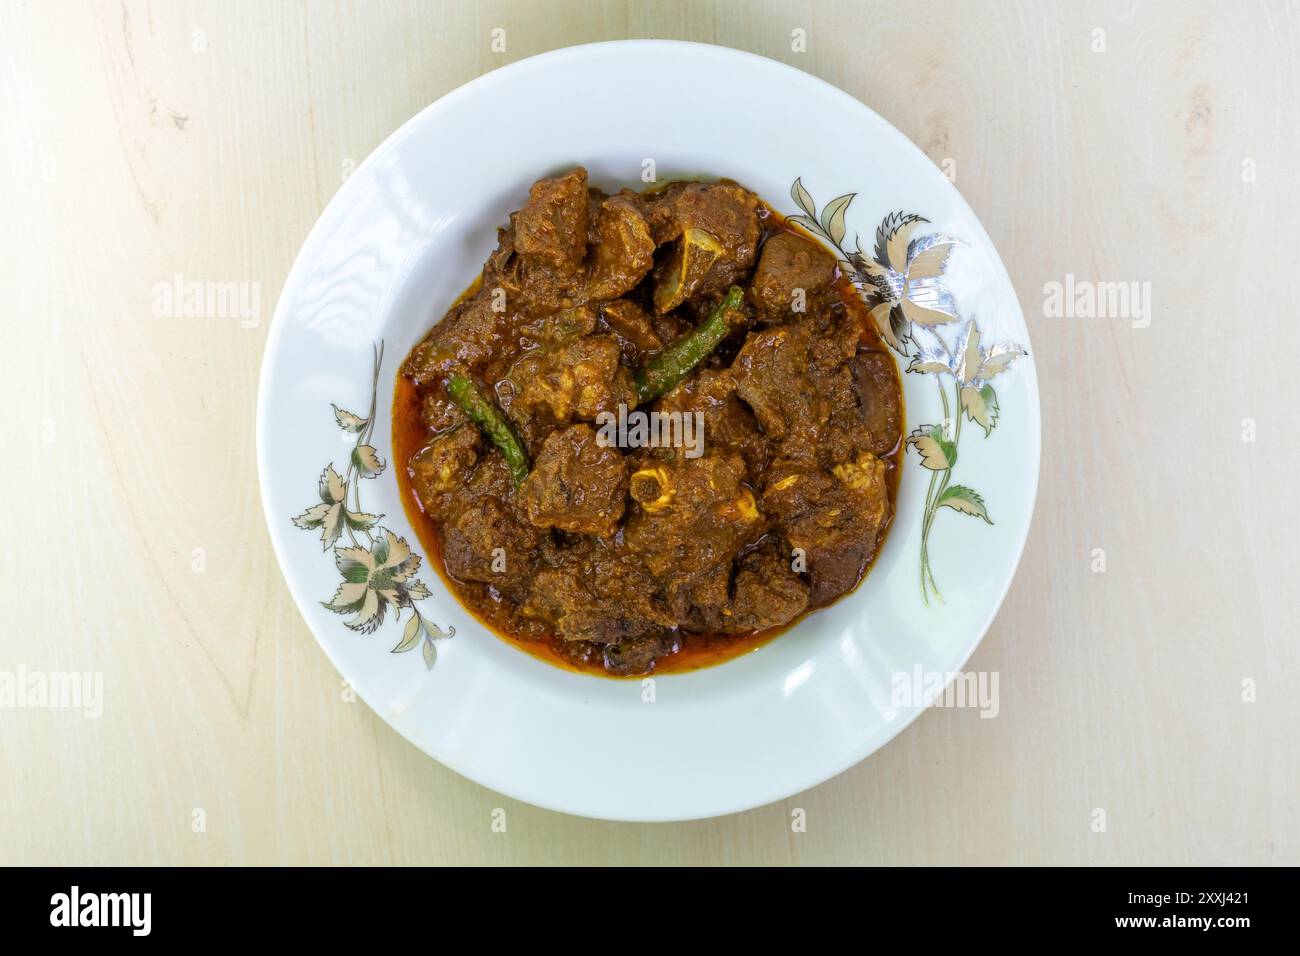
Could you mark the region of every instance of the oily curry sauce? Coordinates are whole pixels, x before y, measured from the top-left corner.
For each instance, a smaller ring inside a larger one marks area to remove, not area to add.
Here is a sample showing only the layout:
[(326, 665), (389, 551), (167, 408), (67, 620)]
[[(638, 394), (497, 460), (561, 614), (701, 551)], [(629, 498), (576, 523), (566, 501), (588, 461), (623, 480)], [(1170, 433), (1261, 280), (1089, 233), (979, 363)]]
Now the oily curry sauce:
[[(669, 639), (646, 667), (620, 671), (610, 667), (599, 644), (564, 639), (550, 622), (520, 617), (517, 599), (509, 599), (487, 580), (467, 580), (452, 573), (445, 548), (446, 522), (432, 514), (420, 492), (418, 468), (407, 465), (420, 459), (432, 442), (448, 432), (431, 421), (430, 405), (445, 399), (445, 380), (411, 371), (429, 366), (429, 358), (418, 355), (425, 344), (413, 351), (396, 380), (392, 412), (395, 469), (404, 508), (431, 564), (450, 590), (477, 619), (507, 642), (557, 667), (604, 676), (631, 676), (688, 671), (715, 665), (757, 649), (860, 583), (878, 554), (893, 516), (902, 456), (902, 393), (896, 365), (872, 324), (856, 288), (836, 269), (826, 291), (838, 300), (846, 318), (857, 330), (858, 356), (884, 355), (876, 367), (889, 369), (897, 403), (895, 433), (877, 457), (883, 464), (889, 506), (859, 575), (846, 589), (817, 601), (815, 581), (804, 609), (775, 626), (754, 628), (733, 634), (685, 627), (668, 627)], [(777, 235), (788, 234), (812, 242), (765, 204), (756, 200), (761, 233), (755, 256)], [(448, 314), (449, 319), (483, 291), (481, 276), (473, 282)], [(699, 368), (723, 361), (737, 361), (738, 346), (731, 340)], [(663, 247), (655, 252), (656, 266), (643, 282), (663, 284)], [(503, 232), (503, 246), (524, 228), (513, 216), (511, 229)], [(478, 459), (499, 453), (485, 442)], [(646, 502), (637, 503), (635, 487), (627, 508), (645, 507)], [(747, 479), (743, 485), (751, 492), (761, 491)], [(651, 302), (649, 291), (642, 288), (643, 301)], [(529, 203), (538, 201), (536, 186)], [(760, 542), (770, 548), (766, 534)], [(641, 361), (654, 357), (651, 350)], [(463, 421), (458, 427), (474, 428)]]

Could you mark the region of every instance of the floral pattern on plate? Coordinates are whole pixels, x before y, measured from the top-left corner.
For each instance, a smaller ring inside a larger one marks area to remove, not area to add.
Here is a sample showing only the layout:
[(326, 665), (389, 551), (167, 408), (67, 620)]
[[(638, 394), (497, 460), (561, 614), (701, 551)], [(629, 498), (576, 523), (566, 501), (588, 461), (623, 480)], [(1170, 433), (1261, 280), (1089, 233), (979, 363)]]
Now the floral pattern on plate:
[(791, 187), (791, 197), (803, 213), (786, 218), (834, 247), (840, 256), (839, 268), (852, 279), (870, 309), (870, 317), (887, 345), (908, 360), (905, 372), (934, 376), (944, 410), (942, 423), (920, 425), (909, 434), (905, 443), (919, 454), (920, 464), (931, 473), (922, 519), (919, 565), (921, 596), (928, 606), (932, 597), (942, 600), (930, 563), (929, 532), (942, 508), (993, 523), (983, 496), (970, 486), (952, 482), (964, 420), (976, 424), (988, 438), (997, 424), (1000, 408), (991, 381), (1027, 352), (1016, 343), (983, 344), (981, 331), (973, 320), (962, 321), (956, 301), (942, 280), (950, 253), (963, 244), (959, 239), (940, 233), (915, 234), (929, 221), (915, 213), (888, 213), (877, 229), (873, 249), (867, 255), (856, 238), (852, 249), (845, 248), (847, 210), (856, 193), (844, 194), (829, 201), (818, 216), (815, 201), (798, 178)]
[(416, 603), (432, 594), (415, 576), (423, 559), (412, 551), (405, 540), (377, 524), (384, 516), (365, 513), (360, 502), (362, 481), (380, 476), (386, 468), (372, 444), (379, 376), (383, 355), (382, 341), (374, 349), (370, 410), (366, 418), (332, 405), (336, 424), (346, 432), (357, 434), (343, 475), (329, 462), (320, 476), (318, 487), (320, 502), (292, 519), (294, 525), (305, 530), (320, 530), (324, 550), (332, 551), (343, 580), (331, 601), (321, 603), (328, 609), (342, 615), (353, 615), (345, 626), (364, 635), (374, 633), (389, 617), (398, 622), (404, 607), (412, 612), (392, 653), (402, 653), (421, 646), (426, 667), (432, 668), (436, 659), (435, 639), (454, 636), (454, 627), (443, 629), (422, 615)]

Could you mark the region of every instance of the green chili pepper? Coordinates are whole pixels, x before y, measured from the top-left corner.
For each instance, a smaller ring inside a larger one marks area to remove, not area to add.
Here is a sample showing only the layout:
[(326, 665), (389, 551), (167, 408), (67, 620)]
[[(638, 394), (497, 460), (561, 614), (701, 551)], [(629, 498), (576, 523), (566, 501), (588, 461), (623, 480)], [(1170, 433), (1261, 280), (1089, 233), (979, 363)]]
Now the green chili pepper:
[(485, 397), (473, 381), (461, 374), (454, 374), (447, 380), (447, 389), (453, 399), (503, 455), (516, 485), (528, 475), (530, 468), (527, 453), (507, 420), (494, 404)]
[(705, 321), (690, 332), (669, 344), (635, 375), (634, 382), (639, 402), (643, 403), (666, 393), (688, 376), (694, 368), (707, 358), (732, 329), (732, 314), (739, 311), (743, 298), (743, 291), (734, 284)]

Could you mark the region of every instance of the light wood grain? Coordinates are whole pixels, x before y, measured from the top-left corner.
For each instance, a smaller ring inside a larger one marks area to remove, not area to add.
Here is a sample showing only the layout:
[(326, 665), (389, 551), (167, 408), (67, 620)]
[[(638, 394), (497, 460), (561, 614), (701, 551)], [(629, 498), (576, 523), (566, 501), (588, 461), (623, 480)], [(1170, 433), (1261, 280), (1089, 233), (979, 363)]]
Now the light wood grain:
[[(103, 671), (103, 719), (62, 710), (0, 710), (0, 863), (1300, 863), (1298, 570), (1293, 484), (1300, 469), (1295, 362), (1299, 354), (1300, 10), (1289, 4), (1101, 3), (427, 3), (6, 3), (0, 9), (0, 286), (5, 292), (0, 372), (7, 457), (1, 481), (0, 669)], [(1001, 715), (933, 709), (872, 759), (813, 791), (743, 815), (683, 825), (632, 826), (585, 821), (520, 805), (462, 779), (415, 751), (342, 688), (290, 602), (263, 526), (252, 448), (256, 383), (270, 312), (299, 244), (345, 174), (398, 125), (437, 96), (492, 68), (547, 49), (601, 39), (655, 36), (721, 43), (780, 59), (833, 82), (873, 106), (955, 175), (1004, 257), (1026, 311), (1043, 391), (1044, 457), (1037, 514), (1023, 564), (997, 620), (969, 667), (1001, 673)], [(1151, 282), (1153, 322), (1043, 318), (1043, 285), (1066, 277)], [(150, 290), (174, 276), (261, 283), (261, 321), (154, 318)], [(489, 50), (491, 28), (506, 28), (507, 53)], [(807, 810), (807, 833), (790, 832), (794, 807)], [(807, 53), (791, 52), (793, 28), (807, 30)], [(495, 807), (507, 810), (506, 833), (490, 829)], [(1256, 681), (1257, 701), (1242, 702), (1242, 680)], [(1093, 809), (1106, 810), (1106, 833), (1092, 831)], [(1106, 549), (1106, 573), (1092, 570), (1094, 548)], [(191, 827), (194, 808), (206, 811), (206, 833)], [(1243, 419), (1256, 422), (1257, 441), (1243, 442)]]

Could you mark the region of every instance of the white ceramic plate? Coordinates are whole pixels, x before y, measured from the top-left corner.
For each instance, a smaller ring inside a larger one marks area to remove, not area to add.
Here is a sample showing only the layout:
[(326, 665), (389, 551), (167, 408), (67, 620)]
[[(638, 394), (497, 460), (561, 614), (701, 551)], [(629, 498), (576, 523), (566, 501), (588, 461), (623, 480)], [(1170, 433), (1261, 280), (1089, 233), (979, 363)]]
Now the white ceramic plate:
[[(1012, 579), (1030, 523), (1039, 465), (1039, 407), (1026, 327), (1005, 269), (975, 215), (940, 171), (893, 127), (844, 92), (783, 64), (724, 48), (664, 41), (630, 41), (563, 49), (496, 70), (445, 96), (392, 134), (343, 185), (311, 232), (287, 279), (269, 334), (258, 403), (258, 469), (270, 533), (291, 592), (318, 642), (364, 700), (400, 733), (438, 761), (492, 789), (540, 806), (593, 817), (648, 821), (708, 817), (761, 805), (812, 787), (863, 759), (903, 729), (925, 705), (903, 697), (914, 676), (958, 671), (982, 638)], [(346, 616), (324, 607), (350, 575), (340, 601), (359, 603), (362, 615), (386, 604), (365, 564), (396, 564), (381, 527), (421, 552), (399, 499), (390, 452), (390, 409), (395, 372), (403, 358), (479, 271), (510, 211), (521, 206), (534, 179), (582, 164), (603, 189), (640, 188), (648, 159), (660, 179), (728, 176), (748, 186), (786, 215), (800, 215), (791, 187), (798, 178), (817, 217), (835, 197), (855, 194), (842, 216), (846, 252), (861, 238), (862, 268), (884, 278), (896, 320), (920, 320), (906, 351), (926, 350), (904, 381), (908, 432), (926, 436), (906, 453), (895, 522), (874, 568), (858, 590), (753, 653), (711, 669), (657, 677), (651, 695), (640, 680), (612, 680), (563, 671), (522, 652), (480, 627), (426, 566), (415, 575), (431, 592), (413, 603), (429, 630), (415, 623), (411, 606), (389, 607), (370, 635), (349, 630)], [(322, 534), (345, 490), (348, 509), (382, 516), (377, 527), (353, 532), (368, 555), (358, 563), (347, 531), (323, 551)], [(893, 213), (920, 215), (907, 242), (886, 222), (896, 241), (876, 255), (876, 230)], [(367, 479), (348, 466), (356, 444), (373, 446), (385, 470)], [(318, 485), (328, 462), (340, 478)], [(925, 578), (921, 545), (930, 512)], [(968, 414), (955, 415), (964, 385)], [(376, 387), (372, 358), (383, 343)], [(408, 636), (409, 653), (389, 653)], [(455, 636), (429, 640), (443, 627)]]

